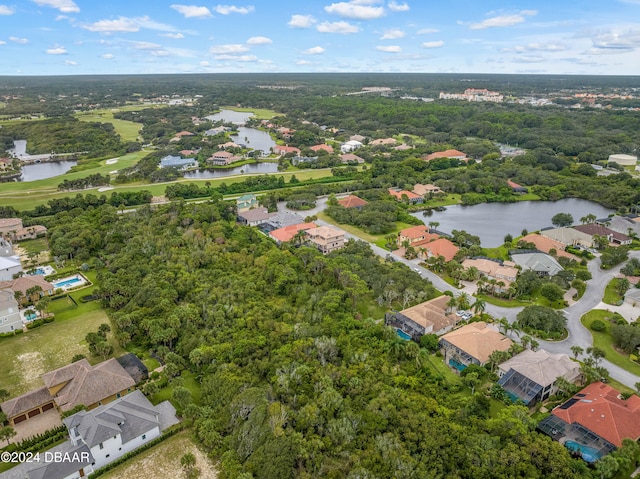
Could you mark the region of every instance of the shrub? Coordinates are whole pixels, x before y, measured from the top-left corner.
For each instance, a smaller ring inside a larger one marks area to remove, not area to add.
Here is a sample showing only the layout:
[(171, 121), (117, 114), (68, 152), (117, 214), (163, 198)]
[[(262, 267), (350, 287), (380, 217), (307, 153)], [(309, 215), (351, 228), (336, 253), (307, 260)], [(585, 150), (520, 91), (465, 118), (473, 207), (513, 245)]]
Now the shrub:
[(606, 324), (602, 321), (598, 319), (597, 319), (592, 322), (590, 328), (594, 331), (604, 331), (606, 328)]

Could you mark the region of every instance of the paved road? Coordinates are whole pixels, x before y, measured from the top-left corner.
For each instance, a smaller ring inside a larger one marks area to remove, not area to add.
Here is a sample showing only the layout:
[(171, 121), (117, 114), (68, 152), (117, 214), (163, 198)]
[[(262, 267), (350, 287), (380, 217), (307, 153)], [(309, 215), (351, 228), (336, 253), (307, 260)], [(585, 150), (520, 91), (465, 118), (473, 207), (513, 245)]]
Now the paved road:
[[(563, 353), (573, 357), (571, 346), (578, 345), (585, 350), (593, 344), (592, 336), (588, 329), (583, 326), (580, 319), (585, 313), (595, 308), (602, 300), (606, 286), (619, 272), (622, 265), (609, 270), (600, 270), (600, 259), (596, 258), (587, 265), (593, 279), (586, 281), (587, 287), (581, 299), (569, 307), (563, 310), (567, 318), (568, 338), (562, 341), (539, 341), (541, 347), (552, 353)], [(373, 251), (378, 255), (384, 258), (390, 255), (395, 261), (403, 263), (418, 272), (427, 279), (440, 291), (449, 291), (457, 296), (462, 292), (455, 288), (431, 271), (420, 266), (417, 260), (410, 260), (394, 255), (388, 251), (374, 244), (370, 244)], [(610, 373), (611, 378), (633, 389), (640, 378), (636, 375), (625, 370), (605, 359), (601, 363)], [(512, 308), (502, 307), (486, 304), (486, 312), (496, 318), (505, 318), (512, 323), (516, 320), (517, 315), (523, 307)], [(322, 197), (317, 200), (315, 208), (303, 212), (304, 216), (312, 216), (325, 209), (327, 198)], [(631, 251), (629, 256), (640, 259), (640, 251)], [(345, 233), (345, 238), (359, 240), (361, 239), (349, 233)], [(324, 221), (318, 220), (314, 222), (319, 225), (331, 225)], [(282, 202), (278, 208), (283, 211), (288, 210)]]

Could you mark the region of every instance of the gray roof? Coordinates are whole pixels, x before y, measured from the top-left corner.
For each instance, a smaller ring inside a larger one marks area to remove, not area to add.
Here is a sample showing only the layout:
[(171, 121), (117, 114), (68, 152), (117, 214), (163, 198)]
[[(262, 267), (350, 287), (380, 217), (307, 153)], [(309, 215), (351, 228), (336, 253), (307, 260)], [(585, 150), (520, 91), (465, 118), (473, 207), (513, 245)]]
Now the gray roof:
[(269, 222), (278, 228), (292, 225), (304, 223), (304, 219), (300, 214), (283, 211), (278, 211), (273, 217), (269, 218)]
[(523, 270), (532, 270), (538, 273), (545, 273), (552, 276), (563, 270), (562, 266), (552, 257), (544, 253), (524, 253), (520, 254), (512, 254), (511, 258), (516, 264), (521, 266)]
[[(94, 459), (86, 445), (82, 444), (68, 451), (72, 460), (70, 462), (65, 460), (52, 462), (28, 472), (29, 479), (55, 479), (64, 478), (76, 472), (92, 463)], [(73, 460), (77, 458), (79, 460)], [(81, 460), (83, 458), (86, 460)]]
[(180, 158), (182, 157), (168, 155), (160, 160), (161, 167), (180, 167), (185, 165), (194, 164), (198, 164), (194, 158)]
[(264, 220), (274, 217), (276, 213), (269, 213), (267, 208), (256, 208), (247, 211), (238, 213), (238, 216), (248, 222)]
[(121, 435), (122, 443), (126, 443), (139, 436), (160, 426), (158, 412), (141, 391), (137, 390), (114, 401), (90, 411), (81, 411), (63, 420), (69, 430), (76, 428), (78, 434), (90, 448), (118, 434)]
[(507, 372), (512, 369), (543, 387), (553, 384), (559, 377), (563, 377), (570, 382), (574, 381), (580, 374), (580, 367), (579, 363), (573, 361), (565, 354), (553, 354), (542, 349), (534, 351), (528, 349), (499, 365), (500, 370)]
[(600, 219), (596, 221), (603, 223), (608, 223), (607, 226), (610, 229), (618, 233), (625, 235), (629, 235), (629, 230), (634, 233), (640, 236), (640, 223), (637, 223), (629, 218), (620, 216), (613, 216), (613, 217), (600, 220)]

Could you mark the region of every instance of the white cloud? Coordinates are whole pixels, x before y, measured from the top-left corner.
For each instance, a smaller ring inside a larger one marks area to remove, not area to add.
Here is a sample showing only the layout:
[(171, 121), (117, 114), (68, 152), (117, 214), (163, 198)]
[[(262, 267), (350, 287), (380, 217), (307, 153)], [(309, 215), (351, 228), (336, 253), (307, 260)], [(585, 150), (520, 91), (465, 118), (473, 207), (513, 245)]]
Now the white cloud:
[(64, 13), (69, 13), (80, 12), (80, 8), (71, 0), (33, 0), (37, 5), (49, 7), (57, 9)]
[(254, 62), (259, 59), (254, 55), (237, 55), (223, 54), (214, 56), (214, 59), (219, 60), (225, 60), (241, 62)]
[(218, 5), (214, 8), (216, 12), (222, 15), (227, 15), (231, 13), (246, 14), (250, 13), (254, 11), (254, 6), (241, 7), (229, 5)]
[(421, 45), (422, 48), (430, 49), (433, 48), (438, 48), (443, 46), (444, 45), (444, 41), (433, 41), (429, 42), (423, 42)]
[(303, 51), (302, 53), (310, 55), (314, 55), (321, 54), (325, 52), (325, 50), (324, 48), (320, 46), (316, 46)]
[(254, 37), (250, 37), (247, 41), (246, 43), (250, 45), (261, 45), (270, 44), (274, 42), (269, 38), (262, 36), (256, 36)]
[(63, 63), (66, 65), (71, 66), (76, 66), (79, 64), (75, 61), (69, 60), (67, 60)]
[(368, 5), (362, 5), (351, 2), (339, 2), (326, 6), (324, 8), (327, 13), (338, 15), (342, 17), (363, 20), (369, 20), (379, 18), (385, 15), (384, 7), (376, 7)]
[(495, 16), (478, 23), (471, 24), (469, 29), (481, 29), (497, 27), (506, 27), (515, 25), (524, 22), (526, 16), (533, 16), (537, 14), (537, 11), (533, 10), (523, 10), (516, 14)]
[(512, 48), (505, 48), (501, 50), (504, 52), (508, 52), (523, 53), (539, 51), (550, 52), (554, 52), (563, 51), (567, 49), (567, 47), (563, 45), (555, 43), (541, 44), (543, 43), (530, 43), (526, 45), (519, 45)]
[(184, 5), (174, 4), (169, 7), (175, 10), (181, 14), (186, 18), (205, 18), (212, 17), (210, 10), (206, 6)]
[(376, 46), (376, 50), (388, 53), (400, 53), (402, 50), (400, 46)]
[(0, 41), (0, 45), (2, 45), (6, 44), (6, 42), (1, 40)]
[(61, 46), (56, 46), (58, 47), (51, 48), (46, 50), (46, 53), (52, 55), (63, 55), (68, 53), (66, 49), (65, 48)]
[(440, 31), (437, 29), (430, 28), (426, 28), (418, 31), (417, 34), (428, 34), (437, 33)]
[(404, 11), (408, 11), (410, 8), (408, 4), (406, 2), (401, 4), (397, 3), (395, 0), (391, 0), (387, 5), (388, 8), (392, 11), (397, 11), (395, 12)]
[(244, 45), (240, 44), (225, 44), (223, 45), (215, 45), (210, 47), (209, 52), (215, 54), (230, 54), (241, 53), (249, 51), (249, 48)]
[(590, 53), (599, 53), (604, 51), (612, 53), (635, 50), (640, 47), (640, 29), (632, 29), (622, 32), (610, 31), (612, 32), (600, 33), (593, 38), (592, 37), (593, 46), (595, 50), (591, 49)]
[(131, 42), (132, 46), (136, 49), (141, 50), (156, 50), (162, 48), (162, 46), (158, 44), (150, 42), (142, 41), (134, 41), (136, 42)]
[(299, 60), (295, 62), (297, 63), (295, 64), (300, 65), (310, 65), (314, 64), (313, 62), (306, 60)]
[(166, 33), (162, 34), (159, 34), (159, 36), (174, 39), (183, 39), (184, 37), (185, 36), (181, 33)]
[(118, 19), (110, 20), (100, 20), (91, 24), (83, 25), (82, 28), (90, 31), (106, 33), (123, 32), (137, 32), (142, 28), (154, 30), (165, 31), (171, 32), (176, 30), (172, 26), (153, 21), (147, 16), (133, 18), (120, 16)]
[(21, 38), (13, 36), (11, 36), (10, 35), (9, 40), (15, 43), (22, 44), (28, 44), (29, 42), (29, 40), (25, 38)]
[(519, 63), (540, 63), (546, 61), (545, 57), (532, 55), (521, 55), (523, 56), (518, 56), (513, 59), (512, 61)]
[(202, 61), (198, 64), (200, 64), (200, 66), (204, 67), (208, 67), (210, 66), (210, 62), (206, 61)]
[(380, 38), (384, 40), (389, 39), (397, 39), (402, 38), (405, 36), (405, 32), (401, 30), (397, 29), (392, 29), (394, 30), (388, 30), (383, 34), (384, 35)]
[(310, 28), (317, 21), (310, 15), (305, 15), (293, 14), (287, 25), (293, 28)]
[(109, 53), (105, 54), (104, 53), (101, 57), (101, 58), (106, 59), (113, 59), (114, 57), (114, 55)]
[(356, 26), (344, 21), (338, 22), (324, 22), (320, 23), (317, 27), (317, 31), (323, 33), (333, 33), (346, 34), (355, 33), (359, 32), (359, 28)]
[(4, 5), (0, 5), (0, 15), (11, 15), (15, 13), (15, 10), (12, 8), (8, 6)]

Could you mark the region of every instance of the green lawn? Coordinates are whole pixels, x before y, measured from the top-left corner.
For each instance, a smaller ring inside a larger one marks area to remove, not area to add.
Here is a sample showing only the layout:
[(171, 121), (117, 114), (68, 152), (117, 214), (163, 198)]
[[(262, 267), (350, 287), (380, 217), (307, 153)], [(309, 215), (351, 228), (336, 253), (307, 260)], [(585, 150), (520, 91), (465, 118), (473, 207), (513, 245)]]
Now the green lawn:
[(223, 110), (230, 110), (240, 112), (251, 112), (254, 114), (255, 118), (260, 120), (265, 119), (270, 119), (276, 116), (282, 115), (282, 114), (272, 110), (267, 109), (253, 108), (246, 108), (231, 106), (221, 106), (220, 109)]
[(532, 302), (528, 301), (522, 301), (515, 299), (509, 300), (507, 299), (497, 298), (493, 296), (485, 294), (476, 294), (476, 297), (483, 300), (487, 303), (502, 307), (520, 307), (529, 306), (533, 304)]
[(624, 298), (615, 290), (620, 280), (614, 277), (608, 284), (605, 289), (603, 300), (604, 303), (612, 305), (616, 305), (620, 303)]
[(24, 249), (27, 253), (40, 254), (41, 252), (48, 251), (49, 248), (47, 238), (45, 237), (29, 240), (19, 242), (17, 245)]
[[(602, 350), (606, 352), (606, 359), (620, 367), (634, 374), (640, 376), (640, 365), (630, 360), (628, 355), (617, 351), (613, 345), (613, 340), (610, 333), (611, 325), (607, 318), (612, 317), (615, 313), (603, 310), (592, 310), (584, 315), (581, 319), (582, 324), (589, 329), (593, 337), (594, 345)], [(605, 323), (606, 327), (605, 331), (598, 332), (591, 330), (590, 325), (595, 319), (600, 319)]]
[(76, 113), (76, 118), (82, 121), (92, 122), (109, 123), (113, 124), (116, 131), (121, 137), (124, 142), (132, 142), (138, 140), (139, 134), (143, 124), (130, 121), (122, 120), (114, 118), (114, 113), (121, 111), (137, 111), (149, 108), (160, 108), (161, 106), (154, 105), (154, 106), (139, 104), (132, 104), (113, 109), (103, 109), (87, 111)]
[(370, 234), (356, 227), (351, 225), (338, 223), (324, 212), (317, 213), (318, 218), (329, 223), (337, 226), (347, 232), (365, 241), (376, 244), (382, 248), (386, 248), (386, 236), (392, 234), (396, 234), (401, 230), (413, 226), (406, 223), (397, 222), (394, 230), (389, 233), (377, 235)]
[[(193, 402), (199, 405), (201, 400), (201, 386), (196, 378), (196, 374), (185, 370), (182, 372), (181, 376), (184, 381), (184, 387), (188, 389), (191, 393)], [(165, 400), (171, 400), (171, 395), (174, 387), (170, 385), (162, 389), (152, 396), (151, 400), (153, 404), (157, 404)]]

